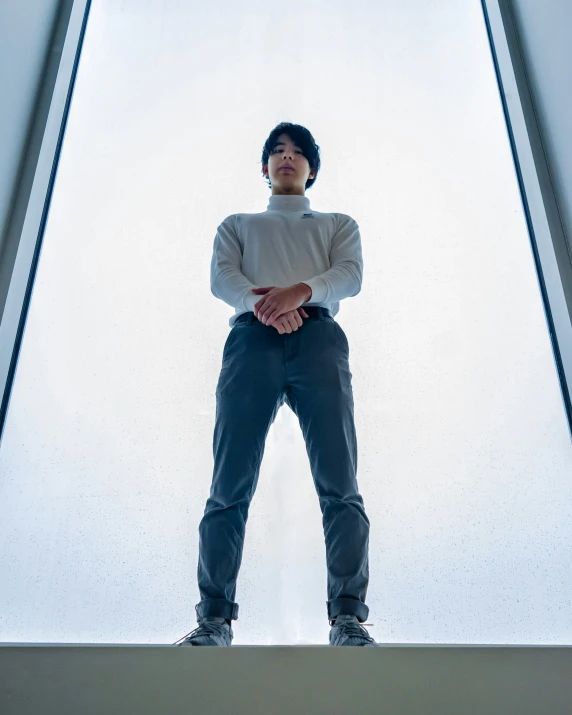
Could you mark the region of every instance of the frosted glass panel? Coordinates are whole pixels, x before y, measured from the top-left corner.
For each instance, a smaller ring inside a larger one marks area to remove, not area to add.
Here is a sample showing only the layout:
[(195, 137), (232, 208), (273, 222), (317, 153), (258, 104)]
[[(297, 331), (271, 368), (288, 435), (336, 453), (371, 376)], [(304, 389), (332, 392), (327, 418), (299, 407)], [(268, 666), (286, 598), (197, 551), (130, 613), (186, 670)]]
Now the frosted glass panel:
[[(341, 303), (337, 319), (349, 340), (358, 445), (358, 482), (370, 523), (369, 633), (381, 643), (571, 643), (572, 450), (481, 10), (478, 3), (373, 2), (364, 4), (293, 2), (285, 8), (253, 1), (209, 8), (198, 3), (99, 0), (92, 7), (0, 454), (0, 637), (3, 642), (173, 643), (196, 627), (198, 530), (212, 479), (215, 391), (232, 308), (211, 295), (209, 270), (216, 227), (228, 214), (265, 211), (270, 193), (259, 166), (263, 142), (277, 122), (290, 120), (308, 127), (321, 147), (322, 169), (307, 195), (314, 210), (349, 213), (360, 225), (364, 259), (363, 291)], [(325, 547), (319, 506), (297, 417), (284, 404), (268, 435), (258, 488), (251, 505), (236, 600), (241, 606), (233, 644), (328, 644)]]

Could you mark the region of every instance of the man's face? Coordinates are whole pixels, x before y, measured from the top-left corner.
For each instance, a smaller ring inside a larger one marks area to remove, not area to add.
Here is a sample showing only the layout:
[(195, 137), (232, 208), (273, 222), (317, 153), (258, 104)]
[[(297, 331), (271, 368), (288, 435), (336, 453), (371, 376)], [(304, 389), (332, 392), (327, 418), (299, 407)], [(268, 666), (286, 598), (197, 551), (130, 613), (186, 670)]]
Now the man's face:
[[(314, 177), (314, 173), (310, 168), (309, 163), (299, 147), (285, 134), (281, 134), (276, 144), (272, 147), (267, 164), (263, 166), (263, 173), (269, 176), (272, 187), (272, 194), (291, 194), (304, 195), (307, 180)], [(293, 171), (287, 171), (282, 168), (285, 164), (289, 164), (293, 167)]]

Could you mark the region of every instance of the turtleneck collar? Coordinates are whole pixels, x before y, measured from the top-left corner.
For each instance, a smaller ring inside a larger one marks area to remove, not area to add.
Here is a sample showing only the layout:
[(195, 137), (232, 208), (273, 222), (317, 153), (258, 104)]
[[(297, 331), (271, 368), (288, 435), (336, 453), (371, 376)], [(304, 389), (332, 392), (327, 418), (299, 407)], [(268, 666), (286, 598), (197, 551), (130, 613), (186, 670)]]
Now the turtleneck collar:
[(275, 210), (280, 211), (292, 211), (290, 212), (306, 211), (310, 211), (310, 201), (308, 197), (301, 195), (284, 195), (279, 194), (275, 195), (270, 195), (267, 211), (271, 211)]

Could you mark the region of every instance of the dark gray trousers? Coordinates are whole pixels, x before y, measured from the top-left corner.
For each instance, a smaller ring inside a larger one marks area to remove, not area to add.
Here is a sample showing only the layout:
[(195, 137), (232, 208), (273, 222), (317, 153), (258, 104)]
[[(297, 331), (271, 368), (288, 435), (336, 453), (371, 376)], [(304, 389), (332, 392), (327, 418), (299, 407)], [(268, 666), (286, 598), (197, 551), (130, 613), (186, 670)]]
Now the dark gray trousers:
[(281, 405), (286, 402), (299, 419), (322, 514), (327, 564), (327, 612), (329, 621), (341, 614), (354, 614), (363, 624), (370, 613), (365, 601), (369, 577), (369, 522), (357, 484), (357, 444), (354, 420), (348, 340), (328, 309), (317, 306), (303, 306), (309, 316), (295, 332), (280, 335), (274, 327), (259, 322), (252, 312), (243, 314), (232, 327), (223, 350), (222, 366), (216, 390), (216, 418), (213, 441), (214, 469), (210, 493), (199, 528), (198, 582), (201, 600), (196, 606), (197, 621), (207, 616), (238, 619), (238, 607), (235, 597), (249, 507), (257, 485), (267, 435)]

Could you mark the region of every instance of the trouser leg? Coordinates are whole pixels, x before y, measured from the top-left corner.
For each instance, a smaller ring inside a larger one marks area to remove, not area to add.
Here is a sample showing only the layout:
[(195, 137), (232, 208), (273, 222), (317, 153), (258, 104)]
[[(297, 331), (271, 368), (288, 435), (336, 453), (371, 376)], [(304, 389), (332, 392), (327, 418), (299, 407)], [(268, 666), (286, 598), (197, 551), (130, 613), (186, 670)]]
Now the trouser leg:
[(322, 513), (327, 565), (327, 608), (329, 621), (341, 614), (354, 614), (361, 623), (367, 620), (369, 610), (365, 602), (369, 578), (368, 550), (370, 525), (358, 487), (357, 478), (357, 443), (354, 416), (348, 341), (342, 329), (333, 319), (325, 315), (320, 319), (306, 322), (299, 331), (298, 339), (292, 339), (292, 351), (288, 365), (288, 385), (286, 401), (298, 416)]
[(213, 440), (214, 469), (210, 493), (199, 528), (199, 554), (197, 574), (201, 601), (196, 606), (197, 618), (216, 616), (232, 619), (238, 618), (238, 605), (235, 600), (237, 580), (241, 563), (249, 506), (256, 490), (267, 434), (283, 401), (282, 345), (279, 334), (275, 329), (251, 319), (234, 325), (225, 344), (221, 371), (216, 392), (216, 417)]

